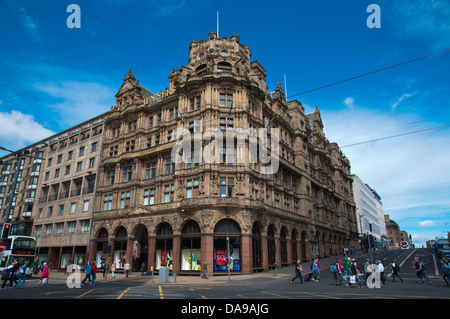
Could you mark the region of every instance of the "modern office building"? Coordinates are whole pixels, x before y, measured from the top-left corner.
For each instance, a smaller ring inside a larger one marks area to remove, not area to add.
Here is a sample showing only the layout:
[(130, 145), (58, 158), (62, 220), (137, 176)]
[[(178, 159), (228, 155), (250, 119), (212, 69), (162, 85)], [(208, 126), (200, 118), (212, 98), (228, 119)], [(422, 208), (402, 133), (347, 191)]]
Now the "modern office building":
[(353, 188), (354, 198), (356, 206), (356, 210), (358, 229), (361, 238), (363, 238), (362, 243), (368, 247), (367, 236), (369, 236), (371, 245), (370, 248), (375, 249), (385, 249), (389, 246), (384, 214), (380, 195), (367, 184), (362, 181), (359, 177), (353, 174), (352, 176), (353, 180)]

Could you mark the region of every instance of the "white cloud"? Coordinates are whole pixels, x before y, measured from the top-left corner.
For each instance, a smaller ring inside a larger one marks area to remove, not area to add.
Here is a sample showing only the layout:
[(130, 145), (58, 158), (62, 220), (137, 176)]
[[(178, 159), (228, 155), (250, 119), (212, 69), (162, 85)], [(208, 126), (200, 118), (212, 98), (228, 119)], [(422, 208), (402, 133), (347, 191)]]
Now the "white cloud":
[(36, 21), (33, 20), (29, 14), (28, 14), (26, 9), (22, 7), (19, 8), (20, 16), (20, 21), (25, 30), (31, 38), (33, 41), (38, 43), (41, 42), (41, 35), (39, 30), (40, 28)]
[(111, 105), (115, 103), (114, 96), (116, 92), (114, 89), (99, 83), (93, 82), (67, 81), (57, 82), (38, 83), (33, 86), (40, 91), (48, 94), (57, 102), (45, 105), (57, 113), (59, 117), (57, 120), (64, 126), (70, 126), (75, 125), (101, 114), (109, 110)]
[(341, 109), (336, 111), (321, 111), (326, 135), (329, 140), (338, 144), (351, 163), (351, 172), (357, 175), (377, 191), (381, 196), (385, 213), (392, 214), (392, 219), (423, 217), (432, 207), (433, 211), (444, 211), (450, 207), (450, 198), (444, 195), (450, 190), (450, 149), (447, 144), (450, 139), (450, 128), (445, 128), (347, 147), (342, 146), (368, 141), (432, 127), (439, 126), (434, 123), (424, 123), (422, 119), (412, 114), (402, 115), (397, 112), (383, 111), (359, 107)]
[(419, 222), (419, 226), (422, 227), (428, 227), (435, 226), (435, 222), (431, 220), (427, 220), (425, 221)]
[(416, 94), (418, 93), (416, 92), (412, 93), (406, 93), (404, 94), (399, 98), (391, 105), (391, 109), (395, 110), (400, 103), (405, 99), (415, 95)]
[(354, 101), (355, 101), (353, 97), (348, 97), (342, 102), (346, 105), (346, 107), (352, 108), (356, 105), (354, 105)]
[(8, 149), (17, 149), (41, 140), (55, 134), (54, 132), (45, 128), (40, 124), (35, 121), (33, 116), (28, 114), (24, 114), (18, 111), (13, 111), (9, 112), (0, 112), (0, 145)]

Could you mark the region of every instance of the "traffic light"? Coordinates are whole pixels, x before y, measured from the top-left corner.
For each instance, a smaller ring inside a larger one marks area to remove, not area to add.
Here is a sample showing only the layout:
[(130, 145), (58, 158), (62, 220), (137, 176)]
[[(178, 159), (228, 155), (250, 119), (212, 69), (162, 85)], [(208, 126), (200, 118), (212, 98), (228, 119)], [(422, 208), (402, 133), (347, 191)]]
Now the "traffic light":
[(3, 226), (2, 233), (2, 237), (0, 237), (5, 239), (8, 238), (10, 232), (11, 226), (11, 224), (7, 223), (6, 222)]

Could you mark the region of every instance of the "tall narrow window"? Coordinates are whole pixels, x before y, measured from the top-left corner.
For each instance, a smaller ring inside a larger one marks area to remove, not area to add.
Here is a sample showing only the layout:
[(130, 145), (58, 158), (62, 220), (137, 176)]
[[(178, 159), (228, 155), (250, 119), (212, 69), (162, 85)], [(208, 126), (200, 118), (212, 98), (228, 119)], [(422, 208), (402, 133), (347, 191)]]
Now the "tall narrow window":
[(132, 179), (132, 166), (126, 166), (128, 167), (124, 167), (122, 175), (122, 182), (131, 181)]
[(168, 203), (173, 201), (174, 199), (174, 184), (164, 185), (164, 203)]
[(220, 196), (223, 197), (233, 197), (235, 196), (234, 192), (234, 177), (220, 177)]
[(145, 206), (150, 205), (154, 205), (155, 203), (155, 188), (151, 188), (151, 189), (144, 190), (144, 204)]
[(197, 178), (198, 179), (187, 180), (186, 190), (187, 192), (187, 198), (194, 198), (198, 197), (199, 193), (198, 191), (199, 183), (199, 179)]
[(128, 192), (121, 192), (121, 196), (120, 207), (121, 209), (126, 208), (128, 208), (130, 205), (130, 191), (126, 191)]
[(107, 195), (104, 195), (103, 205), (103, 209), (104, 211), (108, 211), (112, 209), (112, 203), (113, 195), (111, 194)]

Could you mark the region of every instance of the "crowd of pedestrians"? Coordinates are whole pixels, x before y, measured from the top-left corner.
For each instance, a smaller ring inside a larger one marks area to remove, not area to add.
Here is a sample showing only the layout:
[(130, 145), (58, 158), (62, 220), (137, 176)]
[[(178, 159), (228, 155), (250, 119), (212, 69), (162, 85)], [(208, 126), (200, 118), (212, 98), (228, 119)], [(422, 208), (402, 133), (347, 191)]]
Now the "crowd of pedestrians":
[[(363, 265), (359, 265), (356, 260), (347, 256), (344, 251), (344, 258), (342, 261), (339, 257), (330, 267), (330, 271), (333, 276), (333, 284), (336, 286), (344, 285), (344, 279), (349, 281), (345, 286), (350, 288), (356, 283), (360, 289), (369, 282), (373, 284), (377, 277), (384, 286), (386, 283), (385, 267), (380, 260), (375, 260), (375, 266), (368, 257)], [(313, 258), (310, 267), (311, 271), (303, 276), (303, 267), (299, 259), (295, 266), (295, 275), (290, 281), (292, 285), (297, 278), (302, 285), (305, 281), (312, 281), (318, 283), (320, 278), (320, 267), (318, 258)], [(427, 275), (423, 261), (418, 257), (414, 257), (415, 266), (419, 284), (423, 284), (425, 280), (431, 285), (432, 281)], [(401, 266), (392, 259), (389, 265), (390, 268), (392, 281), (395, 282), (396, 278), (403, 282), (403, 278), (399, 275)], [(449, 279), (450, 271), (449, 260), (445, 259), (441, 261), (442, 276), (447, 287), (450, 287)]]

